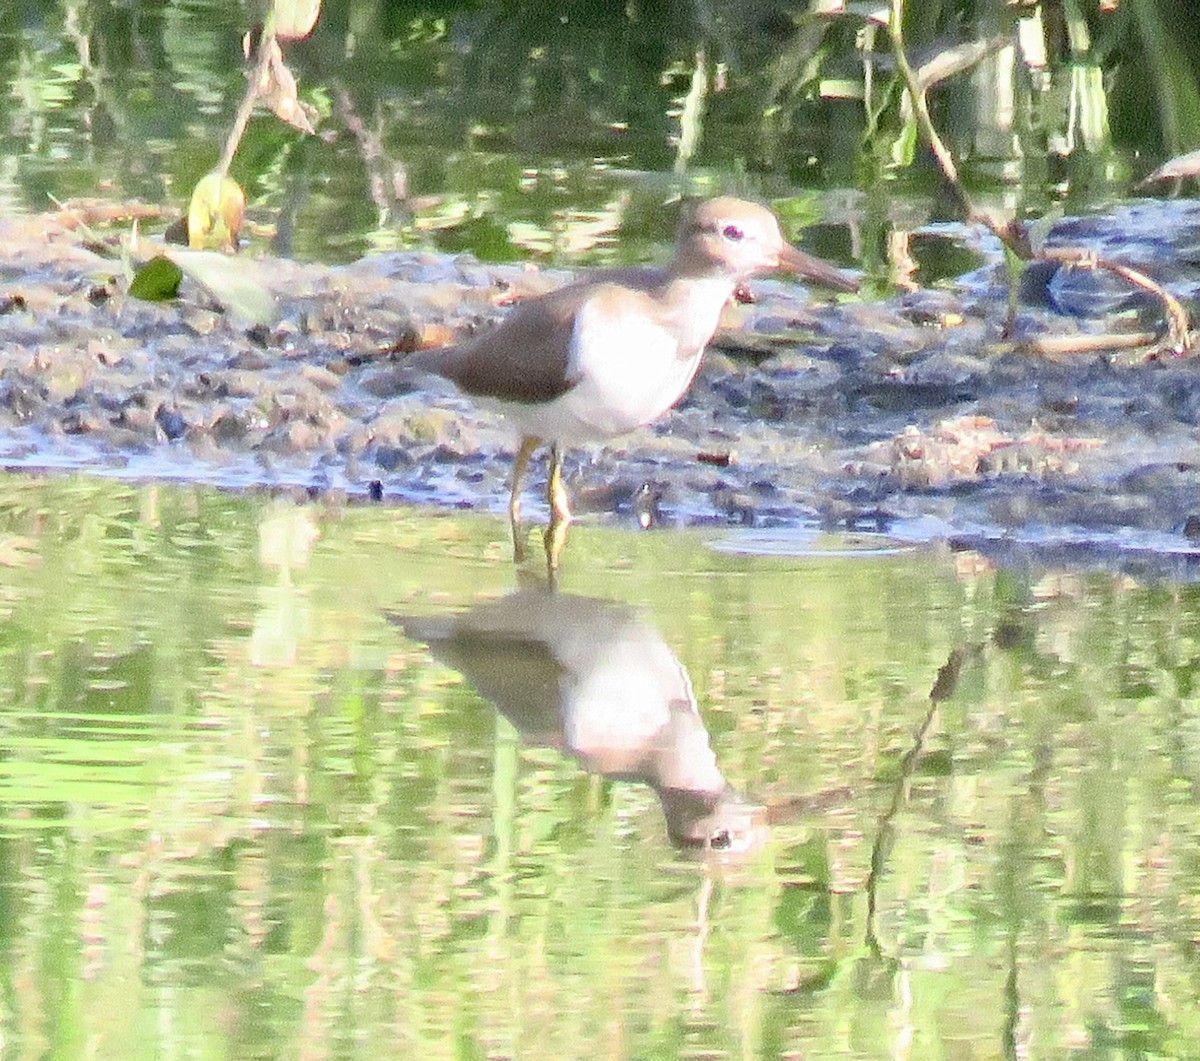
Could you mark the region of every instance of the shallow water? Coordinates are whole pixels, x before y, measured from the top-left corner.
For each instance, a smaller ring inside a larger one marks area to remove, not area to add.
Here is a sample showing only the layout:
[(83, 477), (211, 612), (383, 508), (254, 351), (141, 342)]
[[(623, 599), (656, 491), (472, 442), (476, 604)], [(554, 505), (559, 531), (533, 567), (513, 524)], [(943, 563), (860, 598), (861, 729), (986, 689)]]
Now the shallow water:
[[(0, 486), (0, 908), (0, 1028), (3, 1056), (448, 1057), (1196, 1057), (1197, 819), (1200, 597), (1193, 586), (1058, 569), (999, 570), (975, 553), (930, 550), (763, 556), (714, 549), (705, 535), (574, 527), (557, 598), (513, 572), (503, 524), (491, 518), (358, 506), (342, 509), (186, 487), (10, 476)], [(740, 827), (709, 832), (709, 848), (673, 844), (685, 792), (713, 788)]]
[[(896, 114), (884, 55), (872, 89), (864, 83), (862, 13), (826, 4), (681, 4), (654, 0), (621, 6), (560, 3), (390, 4), (374, 0), (326, 0), (312, 37), (283, 47), (303, 100), (319, 111), (318, 136), (304, 137), (262, 112), (252, 120), (231, 170), (248, 192), (248, 241), (287, 256), (349, 262), (372, 250), (418, 247), (473, 252), (486, 260), (536, 260), (565, 264), (645, 259), (647, 248), (670, 238), (660, 203), (680, 193), (739, 192), (787, 202), (788, 228), (826, 223), (808, 236), (819, 253), (863, 262), (871, 272), (912, 252), (926, 284), (972, 267), (962, 238), (914, 232), (929, 220), (956, 220), (959, 206), (909, 160), (912, 146)], [(182, 212), (197, 181), (216, 164), (245, 85), (241, 39), (254, 17), (238, 0), (147, 0), (135, 6), (59, 1), (15, 8), (0, 18), (0, 77), (11, 103), (0, 118), (0, 205), (37, 213), (71, 197), (138, 200)], [(1195, 43), (1186, 31), (1156, 41), (1148, 19), (1113, 8), (1089, 30), (1081, 12), (1069, 16), (1076, 32), (1113, 34), (1121, 55), (1062, 54), (1054, 19), (1045, 19), (1051, 65), (1014, 51), (937, 86), (937, 120), (980, 204), (1021, 214), (1065, 201), (1073, 214), (1107, 203), (1170, 154), (1192, 147)], [(985, 6), (927, 5), (908, 39), (914, 54), (997, 31)], [(1041, 14), (1033, 11), (1023, 30), (1038, 37)]]

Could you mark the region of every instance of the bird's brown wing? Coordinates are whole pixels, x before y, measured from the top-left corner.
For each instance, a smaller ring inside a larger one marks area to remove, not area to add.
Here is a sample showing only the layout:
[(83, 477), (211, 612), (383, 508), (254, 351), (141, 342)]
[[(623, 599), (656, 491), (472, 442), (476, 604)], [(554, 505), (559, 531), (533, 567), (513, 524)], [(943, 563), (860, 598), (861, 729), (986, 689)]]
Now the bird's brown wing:
[(610, 291), (614, 284), (631, 289), (626, 295), (651, 289), (663, 282), (663, 270), (646, 267), (628, 267), (598, 271), (587, 279), (521, 303), (499, 324), (464, 344), (414, 353), (407, 363), (426, 371), (431, 371), (450, 379), (460, 390), (471, 396), (529, 403), (548, 402), (571, 390), (578, 380), (572, 378), (569, 361), (576, 315), (584, 303), (601, 291)]
[(569, 377), (568, 360), (576, 312), (592, 291), (581, 283), (520, 303), (499, 325), (458, 346), (421, 351), (410, 358), (408, 364), (447, 377), (466, 395), (528, 403), (547, 402), (569, 391), (577, 381)]

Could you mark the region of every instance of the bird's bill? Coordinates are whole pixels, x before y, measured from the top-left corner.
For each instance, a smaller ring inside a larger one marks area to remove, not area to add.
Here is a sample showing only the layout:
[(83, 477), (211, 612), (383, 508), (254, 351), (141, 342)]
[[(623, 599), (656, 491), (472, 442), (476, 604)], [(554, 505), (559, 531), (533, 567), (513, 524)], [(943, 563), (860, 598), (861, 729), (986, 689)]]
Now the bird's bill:
[(857, 279), (828, 263), (818, 258), (788, 244), (784, 244), (778, 255), (778, 268), (793, 272), (803, 277), (843, 291), (854, 292), (860, 288)]

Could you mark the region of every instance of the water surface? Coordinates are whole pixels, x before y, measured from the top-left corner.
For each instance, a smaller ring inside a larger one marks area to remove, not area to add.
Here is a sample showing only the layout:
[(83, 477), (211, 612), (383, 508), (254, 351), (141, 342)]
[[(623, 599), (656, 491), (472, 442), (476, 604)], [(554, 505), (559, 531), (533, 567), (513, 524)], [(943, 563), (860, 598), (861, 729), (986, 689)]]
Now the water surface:
[[(0, 1020), (5, 1056), (448, 1057), (1095, 1057), (1196, 1056), (1197, 661), (1200, 608), (1196, 587), (1102, 572), (996, 569), (976, 555), (933, 550), (761, 556), (712, 549), (703, 535), (574, 528), (558, 602), (513, 621), (512, 593), (539, 594), (535, 572), (519, 586), (499, 520), (86, 479), (9, 477), (0, 487), (0, 679), (5, 689), (0, 717)], [(699, 848), (674, 843), (663, 777), (677, 787), (720, 777), (746, 831)], [(631, 769), (611, 743), (655, 716), (651, 686), (665, 691), (675, 737)], [(578, 705), (607, 697), (632, 721), (613, 735)], [(456, 657), (435, 639), (475, 622), (476, 635)], [(549, 708), (561, 692), (575, 698), (565, 730)]]
[[(561, 263), (638, 260), (669, 236), (660, 203), (678, 194), (724, 191), (786, 201), (789, 228), (828, 222), (810, 241), (824, 254), (899, 270), (917, 258), (924, 284), (971, 268), (963, 241), (912, 233), (929, 220), (961, 219), (960, 205), (916, 159), (914, 131), (904, 123), (882, 29), (864, 17), (875, 8), (815, 3), (568, 3), (386, 3), (379, 0), (325, 0), (315, 33), (284, 48), (304, 100), (319, 112), (318, 136), (302, 136), (264, 112), (253, 119), (231, 170), (248, 192), (249, 242), (286, 254), (328, 261), (355, 259), (370, 250), (420, 246), (496, 260), (536, 258)], [(1166, 157), (1194, 148), (1200, 129), (1195, 105), (1197, 38), (1183, 4), (1170, 0), (1075, 6), (926, 3), (909, 5), (906, 33), (914, 63), (924, 63), (965, 43), (1005, 35), (1011, 42), (933, 89), (936, 119), (979, 203), (1009, 214), (1043, 213), (1060, 201), (1074, 214), (1105, 205)], [(74, 196), (143, 201), (181, 212), (198, 180), (216, 164), (245, 85), (241, 39), (253, 20), (252, 6), (232, 0), (145, 0), (135, 5), (57, 0), (0, 12), (0, 77), (10, 103), (0, 121), (0, 204), (37, 213)]]

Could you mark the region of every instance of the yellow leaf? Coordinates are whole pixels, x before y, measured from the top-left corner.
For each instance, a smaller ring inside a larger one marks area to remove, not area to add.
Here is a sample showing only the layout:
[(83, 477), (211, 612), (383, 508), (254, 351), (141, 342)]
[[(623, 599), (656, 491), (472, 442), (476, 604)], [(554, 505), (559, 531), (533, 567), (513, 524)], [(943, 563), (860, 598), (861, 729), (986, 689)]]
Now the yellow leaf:
[(195, 249), (214, 249), (235, 250), (245, 208), (245, 196), (238, 183), (231, 178), (214, 172), (203, 177), (193, 191), (188, 213), (188, 244)]

